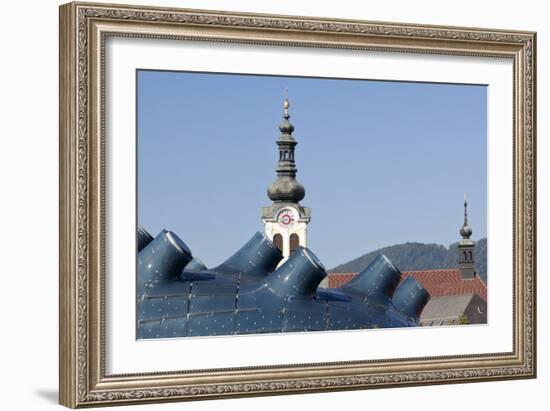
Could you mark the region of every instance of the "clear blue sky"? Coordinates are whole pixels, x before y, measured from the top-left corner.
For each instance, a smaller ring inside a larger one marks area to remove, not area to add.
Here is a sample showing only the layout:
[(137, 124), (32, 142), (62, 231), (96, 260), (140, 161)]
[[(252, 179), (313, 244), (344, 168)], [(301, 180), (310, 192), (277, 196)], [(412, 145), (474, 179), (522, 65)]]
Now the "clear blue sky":
[(448, 245), (460, 238), (458, 233), (463, 217), (463, 196), (467, 191), (474, 239), (486, 236), (487, 192), (486, 86), (480, 85), (462, 85), (191, 73), (182, 72), (138, 71), (138, 222), (155, 236), (163, 227), (176, 232), (208, 266), (214, 266), (232, 254), (256, 231), (263, 231), (259, 209), (272, 203), (266, 195), (267, 186), (276, 178), (278, 124), (281, 120), (284, 89), (289, 88), (291, 122), (295, 125), (297, 177), (307, 190), (302, 205), (312, 208), (312, 217), (308, 231), (308, 245), (329, 268), (381, 247), (411, 241)]

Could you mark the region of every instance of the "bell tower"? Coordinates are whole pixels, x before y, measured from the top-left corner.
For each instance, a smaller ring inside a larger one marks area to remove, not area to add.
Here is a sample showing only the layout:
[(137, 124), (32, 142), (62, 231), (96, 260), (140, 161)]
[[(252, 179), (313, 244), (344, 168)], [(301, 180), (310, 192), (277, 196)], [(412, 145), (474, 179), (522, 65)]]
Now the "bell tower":
[(289, 108), (290, 104), (288, 98), (285, 98), (283, 106), (283, 120), (279, 127), (280, 135), (276, 143), (278, 147), (278, 164), (276, 170), (277, 178), (268, 188), (267, 192), (268, 196), (273, 202), (272, 206), (262, 208), (262, 220), (265, 234), (281, 251), (284, 257), (281, 264), (300, 246), (307, 247), (307, 226), (310, 220), (310, 208), (301, 206), (299, 202), (305, 197), (305, 187), (296, 180), (297, 171), (295, 160), (295, 148), (297, 143), (292, 134), (295, 128), (290, 122)]
[(472, 230), (468, 223), (467, 206), (467, 200), (465, 195), (464, 202), (464, 222), (460, 230), (460, 234), (462, 238), (458, 245), (458, 263), (462, 279), (469, 279), (474, 278), (476, 274), (475, 269), (474, 262), (475, 242), (469, 238), (472, 234)]

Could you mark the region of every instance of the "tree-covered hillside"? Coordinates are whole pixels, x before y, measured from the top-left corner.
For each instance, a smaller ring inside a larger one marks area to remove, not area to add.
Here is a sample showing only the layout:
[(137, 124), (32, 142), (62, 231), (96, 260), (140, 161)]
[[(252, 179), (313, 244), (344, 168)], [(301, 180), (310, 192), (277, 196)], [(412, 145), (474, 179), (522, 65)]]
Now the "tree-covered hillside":
[[(442, 245), (407, 242), (407, 243), (389, 246), (367, 253), (362, 256), (340, 265), (328, 271), (331, 272), (359, 272), (371, 262), (378, 254), (383, 253), (402, 271), (448, 268), (456, 268), (458, 257), (458, 243), (454, 243), (447, 247)], [(487, 282), (487, 238), (476, 241), (475, 256), (475, 266), (477, 272), (484, 282)]]

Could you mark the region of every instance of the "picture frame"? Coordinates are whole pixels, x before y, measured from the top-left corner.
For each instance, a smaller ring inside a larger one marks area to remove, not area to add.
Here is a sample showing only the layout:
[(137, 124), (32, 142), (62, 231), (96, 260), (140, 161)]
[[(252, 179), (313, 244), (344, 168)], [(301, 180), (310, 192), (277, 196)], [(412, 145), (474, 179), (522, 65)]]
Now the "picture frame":
[[(136, 6), (128, 6), (73, 2), (60, 7), (60, 309), (60, 403), (71, 408), (151, 402), (177, 401), (436, 384), (536, 378), (536, 34), (532, 32), (314, 18)], [(106, 139), (106, 102), (111, 91), (105, 76), (106, 60), (114, 56), (106, 50), (106, 43), (113, 38), (181, 42), (198, 41), (222, 46), (236, 44), (260, 47), (291, 47), (297, 54), (309, 50), (346, 50), (360, 52), (392, 53), (419, 58), (446, 56), (458, 58), (501, 59), (511, 62), (513, 75), (509, 78), (513, 109), (505, 120), (512, 138), (511, 179), (512, 240), (511, 294), (511, 350), (457, 355), (451, 354), (337, 361), (293, 362), (274, 365), (249, 365), (169, 371), (147, 370), (135, 373), (108, 373), (106, 369), (108, 350), (106, 338), (109, 328), (106, 304), (109, 294), (107, 273), (109, 233), (106, 229), (108, 170), (107, 163), (114, 160)]]

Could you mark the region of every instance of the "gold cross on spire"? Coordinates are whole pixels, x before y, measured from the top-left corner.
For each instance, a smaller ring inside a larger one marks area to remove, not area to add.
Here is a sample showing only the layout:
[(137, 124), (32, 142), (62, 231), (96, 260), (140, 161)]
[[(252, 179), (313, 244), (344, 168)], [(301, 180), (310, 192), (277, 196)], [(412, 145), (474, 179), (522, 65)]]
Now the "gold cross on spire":
[(288, 87), (285, 87), (285, 96), (284, 105), (285, 115), (289, 114), (288, 113), (288, 109), (290, 105), (288, 98)]

